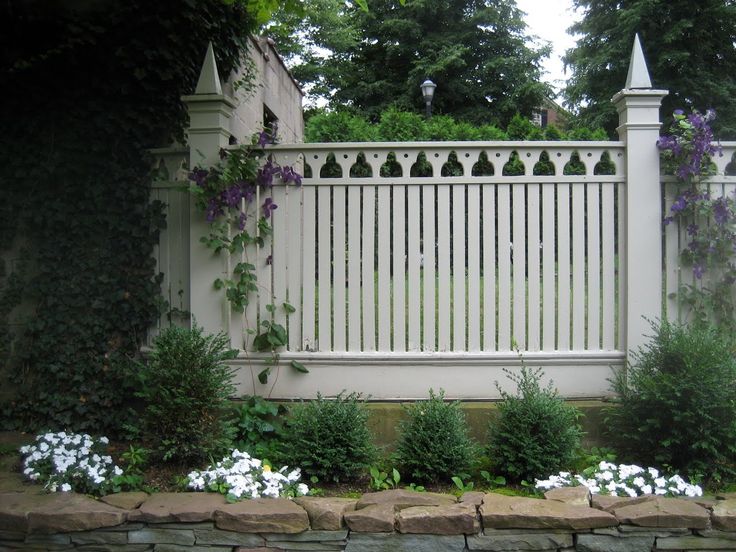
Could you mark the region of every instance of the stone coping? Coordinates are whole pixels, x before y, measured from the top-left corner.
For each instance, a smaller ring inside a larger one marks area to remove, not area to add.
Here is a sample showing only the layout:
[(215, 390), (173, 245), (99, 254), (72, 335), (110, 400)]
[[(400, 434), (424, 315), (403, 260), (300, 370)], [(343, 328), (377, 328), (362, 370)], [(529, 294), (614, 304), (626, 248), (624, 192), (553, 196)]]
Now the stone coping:
[(353, 532), (423, 534), (475, 534), (484, 530), (533, 529), (578, 531), (617, 527), (621, 525), (653, 529), (672, 528), (736, 531), (736, 497), (716, 501), (653, 497), (626, 498), (606, 497), (591, 498), (585, 486), (548, 491), (543, 499), (508, 496), (502, 494), (471, 492), (458, 498), (452, 495), (416, 492), (400, 489), (365, 494), (359, 499), (327, 497), (301, 497), (294, 499), (256, 499), (229, 504), (222, 495), (211, 493), (121, 493), (97, 499), (74, 493), (0, 492), (0, 530), (21, 531), (47, 534), (115, 527), (127, 523), (142, 522), (148, 524), (190, 523), (213, 522), (218, 529), (248, 533), (274, 533), (295, 534), (309, 530), (336, 531), (347, 529)]

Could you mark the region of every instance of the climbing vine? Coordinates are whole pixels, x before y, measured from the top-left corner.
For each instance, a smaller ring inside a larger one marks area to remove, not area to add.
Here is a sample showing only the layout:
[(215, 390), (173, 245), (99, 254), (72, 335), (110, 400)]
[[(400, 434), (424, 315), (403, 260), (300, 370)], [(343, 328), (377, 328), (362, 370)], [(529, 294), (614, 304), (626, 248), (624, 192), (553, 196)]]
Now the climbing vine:
[[(216, 279), (213, 284), (216, 289), (223, 290), (234, 311), (243, 312), (264, 287), (257, 281), (256, 267), (251, 261), (254, 251), (265, 246), (267, 238), (272, 235), (272, 214), (278, 207), (267, 192), (276, 184), (301, 186), (302, 176), (291, 167), (278, 165), (267, 154), (264, 148), (276, 139), (276, 127), (255, 134), (251, 143), (229, 150), (222, 150), (220, 154), (221, 162), (216, 166), (205, 169), (196, 166), (190, 173), (190, 190), (209, 224), (209, 233), (201, 238), (202, 243), (217, 254), (224, 252), (243, 261), (235, 263), (229, 277)], [(279, 360), (278, 349), (287, 344), (287, 330), (272, 319), (261, 320), (258, 328), (247, 328), (246, 331), (254, 335), (253, 349), (272, 354), (257, 377), (262, 384), (266, 384), (273, 367)], [(296, 310), (287, 301), (280, 305), (268, 304), (265, 309), (273, 316), (277, 308), (283, 308), (289, 315)], [(303, 364), (293, 360), (290, 365), (299, 372), (308, 372)], [(270, 255), (266, 262), (271, 263)]]
[(164, 222), (162, 204), (150, 202), (150, 161), (145, 150), (183, 139), (188, 117), (180, 97), (193, 92), (208, 41), (213, 41), (223, 76), (239, 63), (254, 25), (244, 7), (215, 0), (171, 4), (132, 0), (128, 2), (6, 2), (0, 12), (14, 22), (0, 37), (0, 83), (4, 91), (0, 111), (0, 151), (4, 156), (0, 168), (0, 265), (0, 389), (4, 427), (116, 432), (126, 420), (124, 414), (132, 399), (134, 361), (148, 329), (163, 307), (152, 251)]
[(660, 138), (657, 145), (663, 153), (666, 170), (672, 172), (683, 185), (682, 191), (677, 195), (663, 224), (676, 223), (686, 231), (688, 243), (679, 255), (683, 265), (691, 268), (697, 285), (684, 284), (680, 288), (679, 299), (690, 307), (696, 321), (701, 322), (711, 321), (732, 334), (736, 334), (734, 294), (736, 279), (736, 195), (714, 196), (703, 182), (704, 178), (714, 173), (713, 156), (719, 153), (719, 147), (713, 141), (713, 134), (709, 123), (714, 120), (716, 115), (712, 109), (703, 114), (694, 111), (687, 115), (681, 110), (676, 110), (669, 134)]

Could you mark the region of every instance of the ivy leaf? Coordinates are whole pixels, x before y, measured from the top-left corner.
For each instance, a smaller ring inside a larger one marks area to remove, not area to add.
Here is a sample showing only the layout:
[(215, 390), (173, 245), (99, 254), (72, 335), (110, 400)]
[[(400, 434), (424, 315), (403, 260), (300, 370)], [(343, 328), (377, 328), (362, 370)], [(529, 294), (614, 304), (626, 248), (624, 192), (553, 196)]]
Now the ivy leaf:
[(301, 363), (295, 360), (292, 360), (290, 364), (292, 368), (301, 373), (309, 373), (309, 370)]
[(258, 379), (260, 383), (264, 385), (267, 384), (269, 375), (271, 371), (271, 367), (267, 367), (258, 374)]
[(296, 312), (296, 309), (290, 304), (286, 302), (284, 302), (283, 305), (284, 310), (289, 314)]

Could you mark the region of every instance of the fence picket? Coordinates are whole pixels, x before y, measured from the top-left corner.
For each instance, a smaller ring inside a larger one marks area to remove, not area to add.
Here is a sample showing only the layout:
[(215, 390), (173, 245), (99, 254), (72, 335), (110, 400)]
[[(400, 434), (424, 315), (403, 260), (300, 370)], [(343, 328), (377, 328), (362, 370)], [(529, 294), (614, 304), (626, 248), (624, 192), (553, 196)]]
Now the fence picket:
[(601, 283), (600, 222), (600, 191), (597, 185), (593, 184), (587, 187), (587, 249), (586, 253), (587, 265), (587, 336), (586, 349), (597, 350), (601, 348), (600, 340), (601, 314)]
[(586, 302), (586, 281), (585, 276), (587, 267), (585, 256), (585, 238), (586, 234), (585, 215), (585, 187), (575, 184), (572, 191), (572, 273), (573, 277), (572, 290), (572, 350), (584, 350), (585, 346)]
[(360, 351), (362, 347), (361, 339), (362, 335), (361, 330), (361, 228), (360, 224), (361, 204), (361, 187), (352, 186), (348, 188), (347, 227), (347, 274), (348, 298), (347, 307), (348, 329), (348, 351)]
[(423, 291), (423, 341), (423, 351), (436, 351), (436, 302), (435, 298), (436, 288), (436, 273), (435, 268), (436, 264), (435, 207), (435, 186), (422, 186), (423, 221), (422, 252), (423, 258), (422, 275)]
[(437, 190), (437, 210), (438, 256), (437, 260), (438, 272), (438, 292), (437, 296), (438, 308), (438, 351), (451, 351), (451, 298), (450, 275), (450, 189), (448, 185), (438, 185)]
[(540, 224), (540, 193), (539, 184), (531, 183), (527, 185), (527, 237), (528, 251), (527, 274), (527, 306), (528, 310), (527, 319), (527, 351), (539, 351), (541, 334), (540, 323), (542, 315), (540, 280)]
[(406, 334), (405, 323), (406, 319), (405, 284), (406, 279), (405, 262), (405, 234), (406, 230), (405, 221), (405, 186), (395, 186), (392, 191), (393, 195), (392, 203), (393, 229), (392, 235), (393, 253), (393, 323), (392, 331), (393, 339), (393, 351), (398, 352), (406, 351)]
[(331, 188), (327, 186), (318, 187), (318, 214), (317, 219), (320, 223), (318, 227), (318, 337), (318, 351), (332, 351), (332, 333), (331, 329), (332, 319), (332, 311), (331, 302), (332, 298), (331, 269), (331, 222), (333, 215), (331, 208)]
[(570, 350), (570, 302), (571, 298), (570, 269), (570, 184), (560, 182), (557, 186), (557, 251), (558, 267), (557, 290), (557, 350)]
[(420, 191), (418, 185), (407, 186), (407, 204), (408, 208), (407, 231), (407, 293), (408, 297), (407, 328), (408, 351), (421, 351), (421, 289), (420, 276), (421, 254), (420, 231)]
[(332, 220), (332, 262), (331, 266), (332, 274), (331, 292), (333, 304), (333, 317), (331, 327), (334, 351), (347, 351), (347, 311), (348, 305), (346, 295), (347, 278), (346, 273), (346, 252), (348, 255), (346, 240), (346, 217), (351, 216), (346, 207), (346, 190), (344, 185), (337, 185), (333, 187), (332, 207), (333, 211)]
[(497, 249), (498, 279), (498, 350), (505, 351), (512, 351), (511, 332), (512, 313), (511, 292), (511, 265), (512, 249), (510, 212), (511, 214), (511, 193), (509, 185), (500, 185), (498, 189), (497, 207), (498, 233)]
[(467, 273), (468, 318), (467, 329), (468, 351), (475, 352), (479, 351), (481, 347), (481, 337), (480, 333), (481, 313), (480, 309), (481, 303), (480, 289), (482, 280), (480, 269), (480, 186), (471, 184), (467, 189), (467, 264), (468, 268)]
[(466, 298), (465, 294), (466, 286), (466, 261), (465, 222), (466, 215), (465, 200), (465, 186), (454, 186), (452, 190), (452, 272), (453, 300), (452, 304), (453, 332), (452, 346), (454, 351), (466, 351)]
[(303, 187), (302, 228), (302, 245), (303, 249), (302, 262), (302, 281), (301, 285), (302, 303), (301, 307), (302, 323), (302, 340), (299, 350), (316, 350), (315, 327), (315, 289), (316, 285), (315, 272), (315, 258), (316, 250), (315, 245), (316, 239), (315, 235), (316, 217), (316, 188), (312, 186)]
[(376, 313), (375, 306), (375, 211), (376, 207), (375, 194), (375, 187), (367, 186), (363, 188), (362, 211), (363, 218), (362, 225), (362, 249), (361, 253), (362, 267), (362, 342), (364, 351), (376, 351), (376, 343), (375, 318)]
[(542, 253), (543, 259), (542, 276), (543, 280), (542, 301), (542, 349), (548, 351), (555, 350), (555, 338), (557, 326), (555, 317), (556, 309), (556, 248), (555, 231), (556, 227), (555, 198), (555, 185), (543, 185), (542, 190)]
[(391, 236), (390, 232), (391, 228), (390, 211), (391, 207), (390, 186), (380, 186), (377, 191), (378, 209), (378, 280), (377, 291), (378, 325), (377, 329), (378, 345), (378, 351), (387, 352), (391, 350), (391, 294), (390, 247), (385, 246), (390, 243)]
[(601, 190), (601, 229), (602, 235), (601, 252), (602, 274), (602, 303), (601, 307), (602, 329), (602, 341), (601, 346), (603, 350), (615, 350), (615, 315), (616, 311), (615, 264), (616, 252), (615, 248), (614, 201), (614, 184), (604, 183)]
[(302, 240), (302, 187), (289, 187), (287, 191), (287, 197), (289, 213), (287, 224), (288, 239), (287, 272), (287, 294), (286, 299), (297, 311), (287, 316), (288, 326), (289, 350), (299, 351), (302, 346), (302, 296), (301, 292), (302, 274), (302, 256), (304, 252)]
[(496, 275), (497, 271), (496, 254), (496, 236), (495, 227), (497, 215), (495, 197), (495, 187), (490, 185), (482, 185), (483, 196), (482, 200), (483, 206), (483, 280), (483, 351), (496, 351), (496, 319), (497, 313), (496, 290)]

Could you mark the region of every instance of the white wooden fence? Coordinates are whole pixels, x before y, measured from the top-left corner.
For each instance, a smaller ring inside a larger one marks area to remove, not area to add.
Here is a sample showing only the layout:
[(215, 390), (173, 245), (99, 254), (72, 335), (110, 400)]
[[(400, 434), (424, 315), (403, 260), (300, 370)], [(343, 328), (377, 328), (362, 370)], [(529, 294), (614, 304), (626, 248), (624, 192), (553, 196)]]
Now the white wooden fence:
[[(408, 399), (427, 396), (428, 388), (445, 389), (449, 397), (475, 399), (499, 397), (493, 381), (506, 385), (502, 368), (518, 368), (521, 357), (529, 365), (542, 367), (564, 397), (598, 397), (608, 394), (611, 369), (623, 366), (628, 351), (647, 341), (648, 321), (663, 315), (663, 291), (672, 292), (689, 277), (677, 268), (678, 234), (673, 226), (662, 232), (662, 214), (672, 202), (674, 182), (662, 187), (659, 172), (659, 105), (666, 92), (638, 86), (647, 67), (635, 48), (628, 85), (612, 99), (620, 113), (619, 142), (493, 142), (302, 144), (273, 146), (268, 152), (278, 164), (294, 165), (308, 173), (301, 187), (273, 186), (273, 239), (246, 260), (256, 265), (261, 292), (244, 314), (234, 313), (212, 283), (242, 259), (215, 256), (198, 241), (207, 229), (202, 215), (194, 210), (180, 185), (185, 176), (186, 150), (156, 151), (171, 180), (156, 184), (154, 196), (169, 204), (169, 227), (163, 234), (157, 255), (168, 301), (188, 312), (209, 332), (225, 330), (242, 353), (237, 360), (239, 392), (288, 398), (335, 394), (343, 390), (360, 391), (376, 399)], [(195, 95), (184, 98), (191, 113), (189, 166), (216, 164), (220, 148), (228, 148), (227, 120), (234, 104), (221, 93), (209, 59)], [(279, 308), (273, 317), (288, 330), (289, 344), (267, 386), (256, 381), (266, 357), (252, 352), (249, 329), (271, 316), (265, 306), (285, 302), (297, 309), (292, 315)], [(504, 167), (514, 154), (524, 165), (523, 176), (504, 176)], [(416, 176), (412, 169), (422, 153), (431, 167), (431, 176)], [(535, 165), (546, 159), (554, 168), (552, 176), (535, 176)], [(585, 168), (584, 174), (568, 175), (574, 153)], [(310, 374), (298, 374), (287, 366), (294, 359), (308, 366)], [(402, 169), (384, 177), (381, 168), (392, 158)], [(722, 174), (735, 148), (730, 144), (718, 162)], [(721, 177), (717, 186), (724, 192), (734, 188), (733, 177)], [(482, 157), (494, 169), (473, 170)], [(679, 310), (673, 299), (666, 307), (670, 317)], [(325, 170), (333, 157), (339, 169)], [(614, 170), (600, 171), (604, 159)]]

